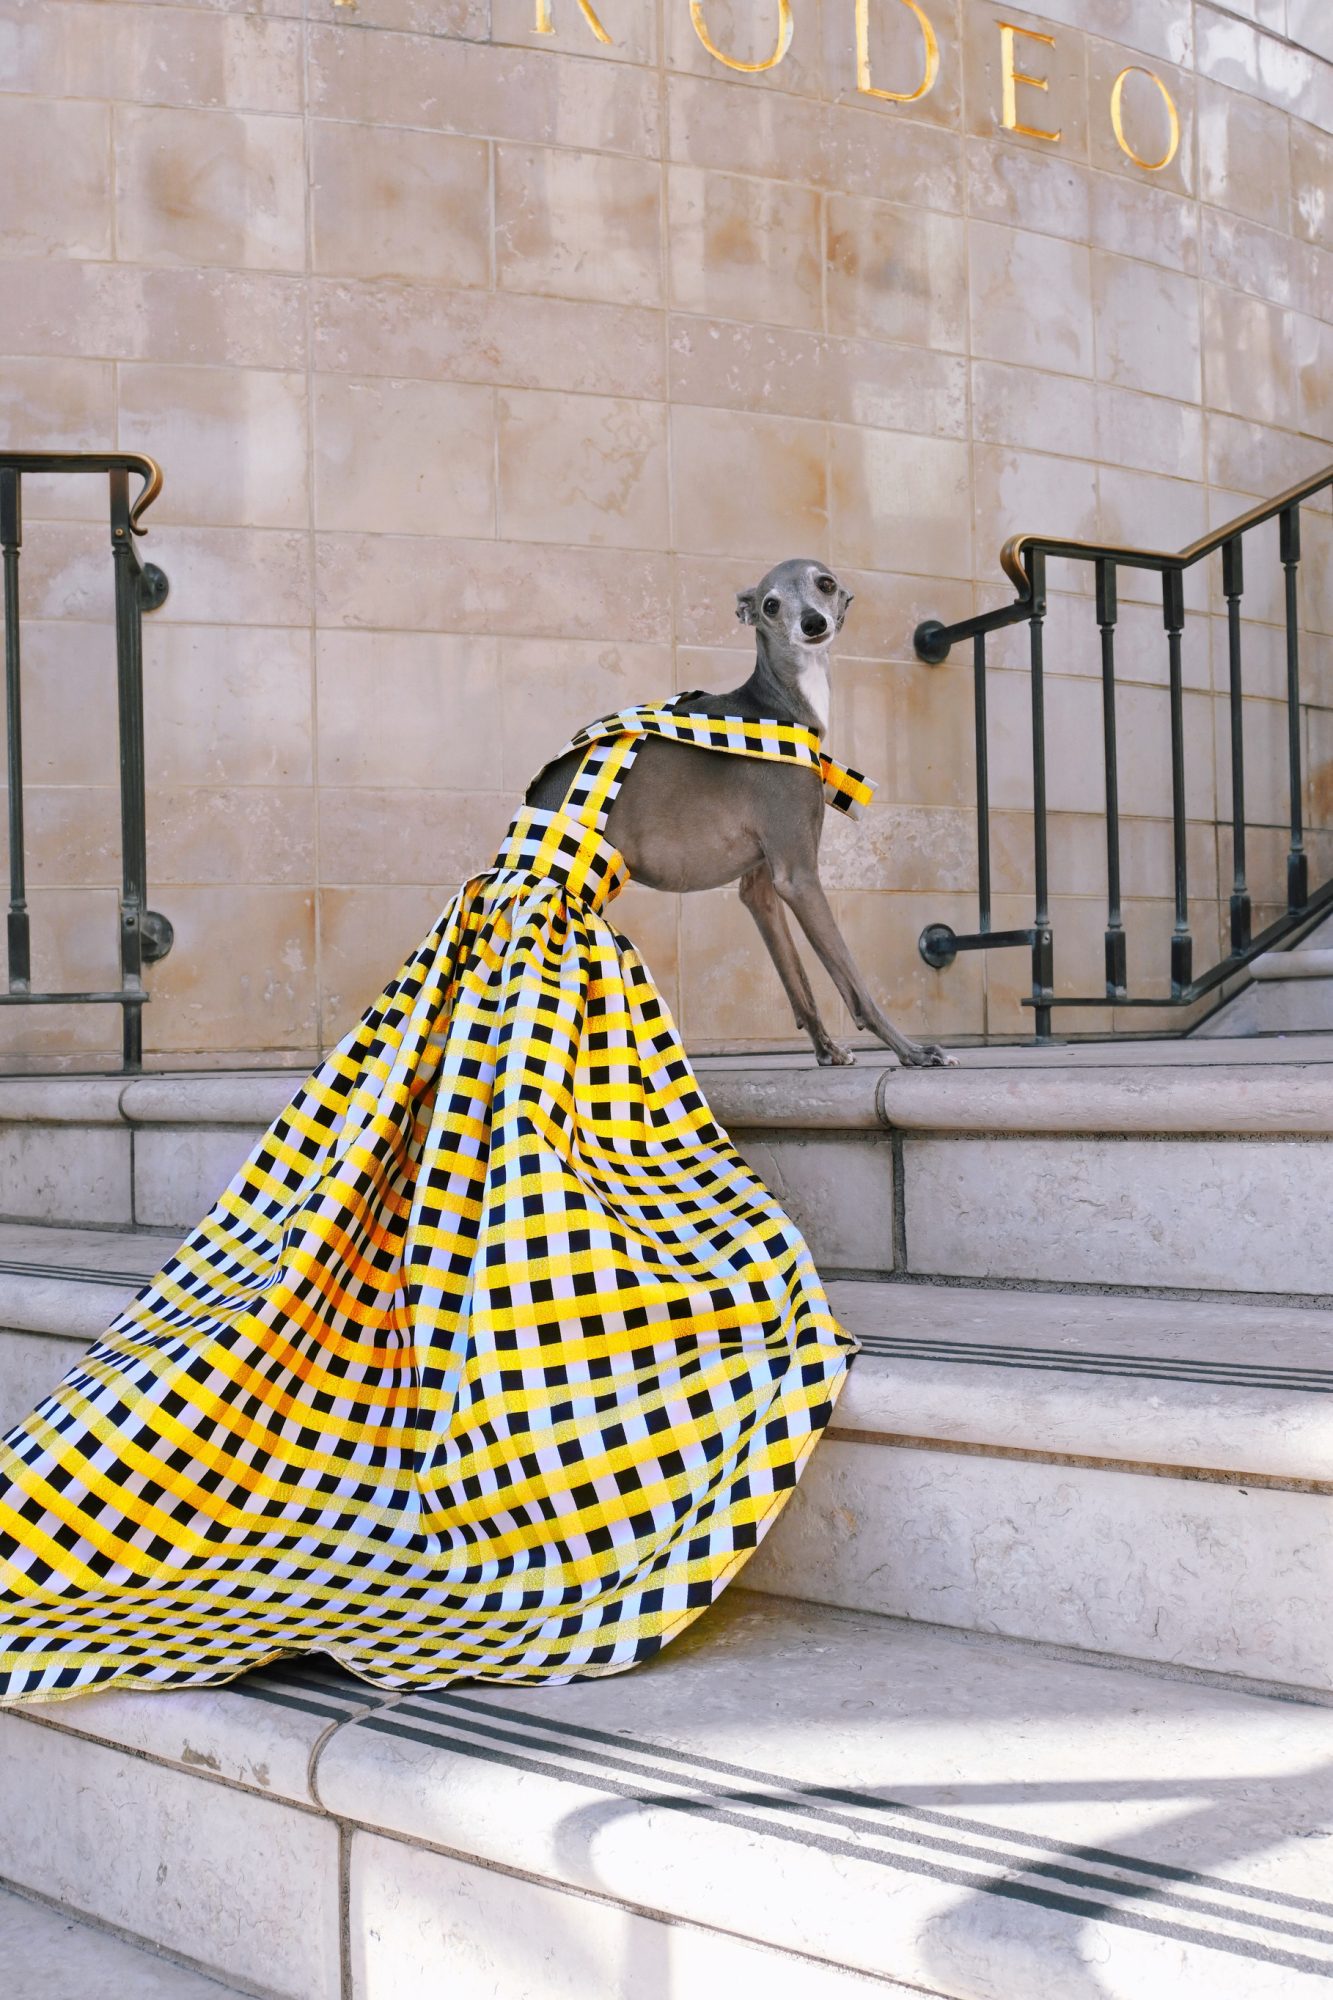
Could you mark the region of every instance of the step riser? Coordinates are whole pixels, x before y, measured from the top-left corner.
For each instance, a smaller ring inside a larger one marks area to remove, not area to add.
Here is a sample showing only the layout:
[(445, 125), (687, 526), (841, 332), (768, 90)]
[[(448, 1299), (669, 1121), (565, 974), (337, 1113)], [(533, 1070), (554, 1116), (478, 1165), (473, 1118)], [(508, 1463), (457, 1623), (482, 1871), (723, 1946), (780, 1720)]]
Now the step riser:
[[(63, 1733), (61, 1729), (10, 1711), (0, 1715), (0, 1796), (26, 1806), (0, 1815), (0, 1878), (282, 2000), (340, 2000), (339, 1833), (331, 1821), (257, 1793), (202, 1781), (188, 1772)], [(189, 1762), (191, 1746), (183, 1739), (180, 1754)]]
[[(779, 1519), (745, 1572), (746, 1586), (777, 1596), (1333, 1691), (1333, 1497), (1234, 1481), (1157, 1476), (1065, 1462), (1009, 1458), (978, 1450), (921, 1449), (841, 1438), (834, 1423)], [(77, 1360), (83, 1342), (0, 1331), (0, 1433), (23, 1418)]]
[(1158, 1662), (1333, 1690), (1333, 1498), (1297, 1492), (983, 1455), (847, 1442), (833, 1435), (822, 1442), (791, 1501), (745, 1571), (746, 1587), (792, 1598)]
[[(814, 1134), (736, 1129), (737, 1144), (803, 1229), (822, 1268), (870, 1273), (1325, 1297), (1333, 1288), (1333, 1273), (1321, 1231), (1292, 1221), (1333, 1212), (1333, 1142), (1319, 1138), (1203, 1138), (1097, 1135), (901, 1135), (896, 1146), (889, 1135), (854, 1131)], [(257, 1128), (155, 1126), (138, 1130), (31, 1125), (0, 1127), (0, 1216), (49, 1222), (188, 1230), (206, 1210), (259, 1136)], [(895, 1221), (895, 1163), (901, 1190)]]

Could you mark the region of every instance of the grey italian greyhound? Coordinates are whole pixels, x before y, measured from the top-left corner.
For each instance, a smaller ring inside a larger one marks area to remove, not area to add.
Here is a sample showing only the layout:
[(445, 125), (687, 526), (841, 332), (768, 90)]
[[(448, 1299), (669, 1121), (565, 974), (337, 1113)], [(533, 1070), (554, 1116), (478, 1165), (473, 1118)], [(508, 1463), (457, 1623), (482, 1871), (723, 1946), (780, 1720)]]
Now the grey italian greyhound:
[[(908, 1066), (936, 1066), (955, 1061), (936, 1045), (917, 1043), (897, 1030), (879, 1007), (842, 937), (820, 881), (818, 854), (824, 811), (822, 780), (811, 768), (729, 755), (651, 735), (644, 740), (606, 816), (606, 837), (623, 855), (633, 880), (669, 892), (699, 891), (739, 880), (739, 895), (757, 924), (792, 1006), (797, 1025), (809, 1035), (819, 1064), (852, 1064), (854, 1056), (831, 1037), (820, 1015), (785, 915), (790, 908), (860, 1028), (868, 1028)], [(692, 698), (691, 713), (786, 721), (824, 735), (829, 715), (829, 648), (853, 600), (826, 565), (811, 559), (788, 559), (770, 570), (758, 585), (737, 595), (737, 616), (756, 631), (755, 670), (737, 689)], [(575, 752), (545, 768), (528, 790), (527, 804), (550, 810), (562, 803), (582, 754)]]

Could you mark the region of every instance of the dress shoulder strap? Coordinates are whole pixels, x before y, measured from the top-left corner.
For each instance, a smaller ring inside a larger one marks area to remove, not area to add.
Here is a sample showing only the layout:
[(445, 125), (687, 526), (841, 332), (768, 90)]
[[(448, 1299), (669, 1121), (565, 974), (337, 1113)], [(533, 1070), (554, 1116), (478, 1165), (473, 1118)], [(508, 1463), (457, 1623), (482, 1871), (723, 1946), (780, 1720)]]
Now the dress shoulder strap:
[[(647, 704), (621, 710), (584, 726), (552, 762), (578, 750), (619, 743), (625, 745), (607, 780), (609, 790), (596, 808), (598, 825), (631, 762), (638, 742), (650, 734), (721, 752), (800, 764), (820, 771), (826, 804), (855, 819), (874, 797), (875, 785), (861, 773), (821, 751), (818, 735), (802, 726), (770, 719), (717, 716), (690, 710), (687, 703), (704, 697), (696, 691), (664, 704)], [(605, 764), (589, 758), (580, 767), (566, 800), (566, 809), (587, 820), (588, 808), (575, 803), (581, 785), (600, 783)]]

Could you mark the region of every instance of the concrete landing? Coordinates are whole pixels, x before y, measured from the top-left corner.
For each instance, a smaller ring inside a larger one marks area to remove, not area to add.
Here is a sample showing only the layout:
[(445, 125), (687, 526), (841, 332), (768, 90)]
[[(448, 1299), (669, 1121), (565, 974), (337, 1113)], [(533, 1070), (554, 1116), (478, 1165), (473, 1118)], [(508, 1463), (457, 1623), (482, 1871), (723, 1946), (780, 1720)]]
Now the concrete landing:
[(67, 1912), (40, 1904), (0, 1888), (0, 1964), (7, 2000), (239, 2000), (237, 1989), (92, 1926)]

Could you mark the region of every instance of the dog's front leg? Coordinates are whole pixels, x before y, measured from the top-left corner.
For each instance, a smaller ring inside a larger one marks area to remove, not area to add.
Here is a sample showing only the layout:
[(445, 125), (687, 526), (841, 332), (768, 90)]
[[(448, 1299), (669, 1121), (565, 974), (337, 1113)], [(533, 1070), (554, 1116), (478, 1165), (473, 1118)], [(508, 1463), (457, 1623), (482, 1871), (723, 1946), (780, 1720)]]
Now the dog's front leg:
[(855, 1059), (830, 1036), (822, 1020), (805, 969), (791, 935), (768, 863), (763, 861), (742, 875), (739, 885), (740, 898), (753, 917), (781, 979), (798, 1027), (808, 1033), (820, 1065), (847, 1065)]
[(956, 1060), (936, 1045), (915, 1042), (895, 1028), (874, 999), (839, 930), (815, 868), (807, 864), (783, 866), (775, 861), (772, 865), (772, 878), (776, 892), (791, 910), (846, 1003), (858, 1028), (868, 1028), (897, 1055), (904, 1066), (954, 1066)]

